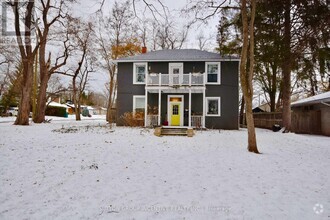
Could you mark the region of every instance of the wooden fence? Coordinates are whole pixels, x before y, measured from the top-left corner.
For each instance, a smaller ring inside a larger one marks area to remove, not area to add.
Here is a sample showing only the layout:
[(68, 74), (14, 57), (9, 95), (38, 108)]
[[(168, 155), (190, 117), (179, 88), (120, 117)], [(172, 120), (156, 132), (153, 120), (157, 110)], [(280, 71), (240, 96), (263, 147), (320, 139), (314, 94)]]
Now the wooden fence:
[[(296, 132), (294, 133), (316, 134), (322, 134), (321, 127), (321, 111), (317, 111), (309, 110), (311, 111), (302, 112), (296, 111), (292, 111), (291, 120), (291, 131)], [(280, 125), (281, 127), (283, 126), (282, 121), (282, 113), (280, 112), (271, 112), (269, 113), (264, 112), (260, 113), (254, 113), (254, 119), (255, 127), (261, 128), (272, 129), (273, 125), (276, 124)]]
[(259, 113), (255, 113), (253, 114), (254, 118), (255, 127), (263, 128), (272, 129), (273, 125), (276, 124), (280, 125), (282, 128), (282, 113), (280, 112), (269, 112), (271, 113), (265, 112), (261, 112)]
[(296, 133), (315, 134), (322, 134), (321, 127), (321, 111), (319, 110), (311, 110), (307, 111), (296, 111), (292, 113), (292, 118), (291, 122), (292, 130)]

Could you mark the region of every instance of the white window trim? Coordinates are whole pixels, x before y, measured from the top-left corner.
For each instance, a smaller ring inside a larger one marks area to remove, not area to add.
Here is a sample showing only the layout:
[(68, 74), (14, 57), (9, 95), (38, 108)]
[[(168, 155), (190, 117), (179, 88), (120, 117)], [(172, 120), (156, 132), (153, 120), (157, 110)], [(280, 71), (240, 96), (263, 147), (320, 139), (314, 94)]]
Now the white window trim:
[[(144, 63), (133, 63), (133, 84), (146, 84), (147, 76), (148, 72), (148, 68), (146, 67), (148, 67), (146, 62)], [(139, 66), (144, 65), (145, 67), (146, 72), (145, 73), (145, 82), (137, 82), (136, 79), (136, 73), (137, 75), (136, 71), (136, 67), (137, 65)]]
[[(132, 111), (135, 115), (136, 111), (135, 113), (136, 105), (136, 99), (139, 98), (144, 98), (145, 100), (145, 96), (143, 95), (133, 95), (133, 110)], [(145, 105), (144, 106), (145, 108)]]
[(184, 72), (183, 73), (184, 68), (183, 63), (169, 63), (169, 84), (172, 85), (173, 85), (173, 79), (174, 75), (172, 71), (170, 70), (173, 70), (175, 68), (179, 68), (179, 76), (178, 74), (179, 80), (179, 84), (181, 84), (183, 80), (183, 76)]
[[(205, 97), (206, 107), (206, 116), (211, 117), (217, 117), (221, 116), (221, 97)], [(218, 114), (214, 115), (216, 114), (208, 114), (208, 110), (209, 106), (208, 104), (208, 100), (217, 100), (218, 102)]]
[[(220, 85), (221, 83), (221, 62), (205, 62), (205, 83), (207, 84)], [(209, 64), (216, 64), (218, 65), (217, 82), (208, 82), (208, 73), (207, 69)]]

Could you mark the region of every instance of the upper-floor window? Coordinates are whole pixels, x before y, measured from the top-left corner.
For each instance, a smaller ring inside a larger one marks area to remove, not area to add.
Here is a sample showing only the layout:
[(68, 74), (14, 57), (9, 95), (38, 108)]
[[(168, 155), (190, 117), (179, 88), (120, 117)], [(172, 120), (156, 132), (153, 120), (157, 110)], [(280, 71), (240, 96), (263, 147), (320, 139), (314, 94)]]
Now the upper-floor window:
[(206, 72), (206, 78), (207, 76), (206, 82), (209, 84), (220, 84), (221, 79), (220, 74), (220, 63), (218, 62), (206, 62), (206, 68), (205, 66)]
[(134, 63), (133, 76), (133, 83), (136, 84), (145, 84), (145, 80), (147, 71), (147, 63)]

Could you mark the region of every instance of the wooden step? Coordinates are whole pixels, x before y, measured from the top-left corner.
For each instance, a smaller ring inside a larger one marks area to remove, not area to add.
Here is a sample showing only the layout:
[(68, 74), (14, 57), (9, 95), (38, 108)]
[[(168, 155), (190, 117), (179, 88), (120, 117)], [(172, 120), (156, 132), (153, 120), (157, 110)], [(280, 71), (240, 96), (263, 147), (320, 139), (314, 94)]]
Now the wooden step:
[(154, 134), (157, 136), (186, 136), (191, 137), (195, 134), (194, 133), (192, 128), (171, 128), (165, 127), (167, 128), (161, 127), (157, 128), (156, 127)]
[(186, 136), (187, 134), (187, 129), (162, 129), (161, 134), (162, 135), (182, 135)]

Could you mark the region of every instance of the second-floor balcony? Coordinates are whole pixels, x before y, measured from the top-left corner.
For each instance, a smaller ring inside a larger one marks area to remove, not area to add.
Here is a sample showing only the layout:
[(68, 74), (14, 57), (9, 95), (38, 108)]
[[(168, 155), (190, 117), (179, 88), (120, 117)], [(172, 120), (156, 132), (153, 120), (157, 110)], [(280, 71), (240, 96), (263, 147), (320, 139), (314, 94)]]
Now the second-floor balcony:
[(205, 84), (205, 80), (204, 73), (194, 73), (174, 74), (153, 73), (149, 73), (147, 77), (147, 86), (204, 86)]

